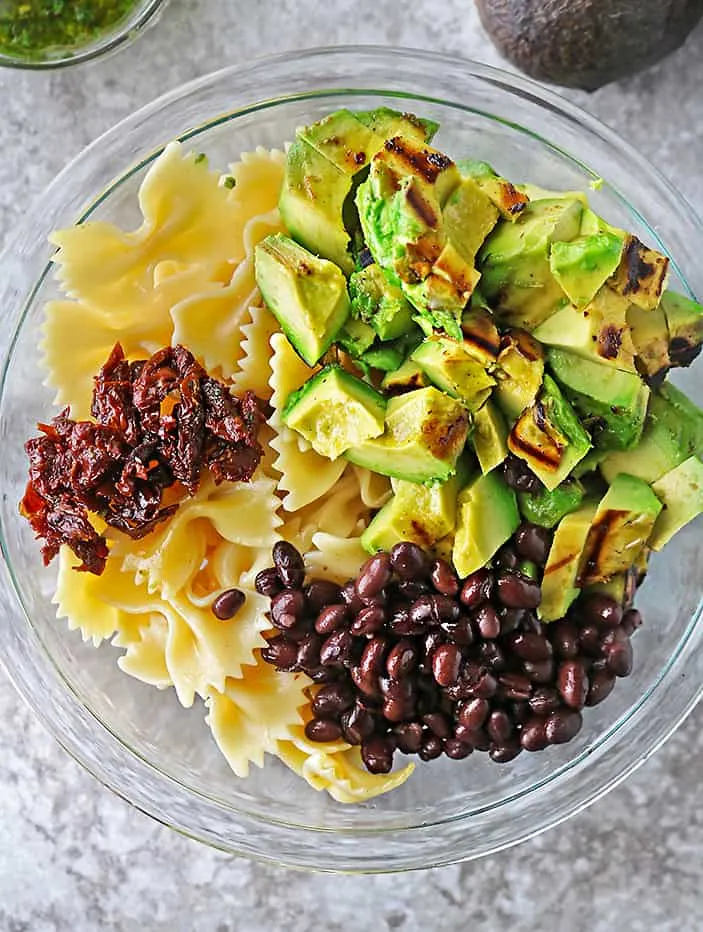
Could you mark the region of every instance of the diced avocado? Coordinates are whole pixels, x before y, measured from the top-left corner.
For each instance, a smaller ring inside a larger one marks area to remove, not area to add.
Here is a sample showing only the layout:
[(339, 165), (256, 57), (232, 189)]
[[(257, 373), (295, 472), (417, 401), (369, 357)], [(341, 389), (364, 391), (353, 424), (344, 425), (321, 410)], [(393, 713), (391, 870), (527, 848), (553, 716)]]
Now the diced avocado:
[(371, 367), (386, 372), (392, 372), (397, 371), (403, 361), (404, 353), (392, 343), (381, 343), (367, 350), (361, 357), (362, 362)]
[(628, 301), (605, 286), (597, 294), (591, 303), (580, 310), (569, 303), (535, 330), (534, 335), (540, 342), (565, 349), (627, 371), (635, 372), (635, 351), (627, 321)]
[(703, 456), (703, 412), (680, 391), (667, 382), (651, 394), (647, 418), (641, 440), (635, 449), (625, 452), (612, 453), (601, 463), (600, 470), (607, 481), (612, 482), (619, 473), (628, 473), (638, 477), (649, 483), (653, 483), (682, 463), (691, 456)]
[(550, 267), (553, 275), (573, 305), (581, 309), (590, 302), (601, 287), (617, 268), (624, 245), (624, 239), (612, 233), (603, 232), (586, 236), (582, 235), (569, 242), (554, 242), (551, 247), (550, 258)]
[(520, 520), (514, 491), (506, 485), (499, 469), (486, 474), (478, 476), (462, 489), (459, 495), (457, 522), (453, 552), (453, 563), (460, 576), (464, 577), (483, 567), (512, 535), (518, 527)]
[(579, 479), (597, 470), (602, 462), (610, 455), (610, 451), (599, 449), (592, 449), (586, 455), (572, 470), (572, 478)]
[(361, 545), (369, 553), (391, 549), (393, 545), (401, 541), (411, 541), (426, 549), (453, 531), (456, 519), (458, 484), (455, 476), (445, 481), (425, 485), (399, 480), (394, 483), (394, 494), (375, 516), (361, 537)]
[(344, 225), (343, 214), (345, 200), (351, 189), (353, 181), (302, 139), (296, 139), (288, 151), (284, 179), (279, 202), (281, 218), (290, 234), (294, 239), (312, 252), (334, 262), (348, 275), (353, 271), (353, 261), (349, 252), (350, 236)]
[(628, 586), (628, 573), (619, 573), (608, 580), (603, 582), (595, 583), (585, 587), (583, 591), (585, 596), (592, 593), (597, 593), (609, 596), (622, 605), (625, 599), (626, 593)]
[(490, 472), (504, 461), (508, 453), (507, 444), (508, 428), (500, 411), (489, 399), (474, 415), (473, 429), (470, 438), (480, 465), (481, 471), (484, 475)]
[(555, 621), (563, 617), (571, 604), (579, 594), (578, 572), (582, 555), (596, 511), (596, 503), (586, 502), (581, 507), (562, 518), (556, 529), (544, 571), (541, 587), (542, 597), (538, 612), (540, 619), (545, 622)]
[(552, 491), (544, 489), (534, 493), (518, 492), (518, 503), (522, 514), (527, 521), (548, 528), (554, 527), (566, 515), (578, 509), (583, 501), (585, 494), (584, 486), (576, 479), (571, 478), (564, 481)]
[(669, 351), (672, 365), (679, 366), (689, 366), (699, 354), (703, 343), (703, 305), (684, 296), (670, 291), (665, 291), (662, 297), (660, 306), (666, 318), (670, 340)]
[(533, 403), (542, 384), (544, 372), (544, 352), (541, 346), (530, 334), (522, 330), (511, 330), (503, 336), (502, 347), (497, 359), (495, 399), (511, 426), (523, 411)]
[(283, 423), (306, 438), (316, 452), (332, 460), (336, 459), (349, 448), (381, 435), (384, 430), (386, 399), (369, 385), (346, 371), (338, 365), (330, 365), (323, 368), (289, 396), (282, 412)]
[(337, 338), (337, 342), (353, 357), (359, 357), (372, 346), (376, 339), (376, 332), (367, 324), (350, 316), (344, 325)]
[(611, 225), (587, 206), (587, 201), (583, 201), (586, 205), (582, 215), (581, 226), (580, 232), (581, 236), (591, 236), (603, 233), (611, 234), (624, 242), (626, 235), (625, 231)]
[(349, 316), (350, 306), (344, 275), (338, 266), (327, 260), (316, 256), (283, 234), (274, 234), (265, 238), (255, 247), (255, 272), (257, 284), (267, 305), (278, 321), (283, 331), (300, 356), (309, 365), (314, 365), (329, 348)]
[(389, 400), (386, 412), (384, 433), (380, 437), (349, 449), (345, 455), (352, 462), (382, 474), (420, 483), (445, 480), (455, 473), (457, 460), (464, 447), (468, 430), (468, 415), (464, 406), (431, 386), (393, 397)]
[(548, 490), (552, 491), (567, 477), (573, 468), (586, 454), (591, 446), (591, 439), (582, 426), (573, 409), (550, 376), (545, 375), (542, 388), (533, 404), (522, 413), (514, 425), (508, 437), (508, 447), (513, 454), (523, 459)]
[(501, 349), (501, 338), (492, 316), (489, 311), (480, 307), (472, 307), (463, 313), (461, 323), (461, 329), (464, 347), (474, 356), (487, 366), (496, 361)]
[(651, 533), (658, 515), (662, 509), (662, 504), (646, 482), (634, 476), (622, 473), (615, 478), (599, 504), (586, 541), (579, 570), (579, 579), (581, 586), (608, 580), (616, 574), (624, 572), (637, 560)]
[(478, 256), (478, 268), (482, 275), (481, 284), (482, 291), (495, 309), (496, 318), (504, 325), (533, 330), (567, 303), (568, 298), (551, 272), (549, 255), (552, 243), (569, 241), (578, 235), (583, 204), (574, 199), (551, 199), (530, 202), (514, 223), (500, 223), (487, 239)]
[(459, 399), (472, 411), (478, 410), (489, 396), (496, 381), (486, 372), (482, 363), (477, 360), (462, 342), (446, 337), (435, 336), (424, 340), (409, 357), (421, 367), (431, 382), (453, 397)]
[(646, 247), (635, 235), (627, 234), (620, 262), (609, 283), (612, 290), (626, 298), (632, 303), (646, 310), (654, 309), (659, 303), (667, 279), (670, 260), (656, 250)]
[(382, 341), (396, 339), (414, 327), (413, 320), (414, 311), (408, 303), (399, 287), (390, 283), (381, 269), (375, 262), (362, 269), (353, 273), (349, 281), (349, 292), (352, 305), (352, 315), (370, 325)]
[(381, 387), (386, 394), (395, 395), (403, 393), (428, 386), (429, 382), (423, 370), (411, 359), (406, 359), (396, 371), (387, 373), (383, 379)]
[(383, 138), (379, 138), (374, 132), (365, 125), (348, 109), (340, 109), (316, 122), (297, 131), (297, 136), (304, 140), (343, 173), (350, 176), (354, 176), (367, 165), (373, 155), (383, 143)]
[(656, 386), (664, 380), (672, 364), (669, 352), (669, 333), (666, 318), (661, 305), (653, 310), (644, 310), (633, 304), (627, 311), (627, 322), (634, 347), (637, 354), (635, 364), (638, 371), (649, 385)]
[(663, 476), (652, 485), (652, 490), (663, 504), (663, 510), (658, 517), (647, 545), (657, 551), (662, 549), (675, 533), (703, 512), (703, 463), (698, 457), (692, 456)]
[(460, 160), (457, 164), (462, 175), (472, 178), (485, 194), (489, 197), (504, 219), (514, 221), (527, 206), (529, 199), (525, 193), (519, 190), (508, 180), (498, 175), (489, 163), (478, 160), (467, 159)]
[[(571, 199), (576, 200), (583, 206), (583, 218), (588, 213), (593, 213), (589, 208), (589, 203), (587, 194), (583, 191), (575, 190), (561, 190), (549, 189), (535, 184), (529, 183), (521, 183), (515, 186), (532, 201), (559, 199)], [(598, 230), (587, 230), (582, 227), (584, 222), (582, 219), (581, 228), (581, 233), (596, 232)]]
[(466, 178), (450, 193), (443, 210), (443, 221), (448, 240), (455, 245), (462, 257), (473, 266), (475, 257), (488, 235), (494, 228), (498, 220), (499, 214), (491, 199), (472, 178)]
[(595, 446), (607, 449), (629, 449), (636, 446), (641, 436), (646, 416), (650, 391), (636, 374), (606, 367), (599, 363), (560, 349), (553, 348), (548, 351), (548, 362), (554, 376), (579, 415), (583, 425), (593, 438)]
[(360, 111), (355, 113), (356, 118), (373, 132), (385, 140), (401, 135), (420, 142), (430, 143), (440, 126), (437, 122), (408, 113), (402, 113), (386, 107), (380, 107), (370, 111)]

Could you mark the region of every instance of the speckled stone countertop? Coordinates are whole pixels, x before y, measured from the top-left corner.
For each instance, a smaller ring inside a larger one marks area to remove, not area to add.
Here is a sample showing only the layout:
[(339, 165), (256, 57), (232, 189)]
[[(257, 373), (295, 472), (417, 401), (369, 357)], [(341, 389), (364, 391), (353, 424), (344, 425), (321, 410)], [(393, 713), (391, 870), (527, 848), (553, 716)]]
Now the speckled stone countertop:
[[(351, 878), (285, 872), (229, 857), (184, 839), (129, 808), (77, 767), (32, 717), (7, 680), (0, 673), (0, 932), (168, 930), (172, 932), (334, 932), (356, 930), (528, 932), (697, 932), (703, 925), (703, 821), (700, 784), (703, 767), (703, 715), (695, 712), (676, 736), (625, 784), (569, 823), (513, 850), (476, 863), (410, 875)], [(137, 107), (189, 79), (219, 67), (265, 53), (315, 45), (370, 43), (432, 48), (499, 64), (500, 60), (480, 28), (471, 0), (448, 0), (432, 6), (432, 16), (419, 15), (419, 7), (392, 0), (328, 0), (323, 4), (294, 0), (253, 3), (248, 0), (172, 0), (159, 24), (131, 48), (101, 63), (45, 74), (0, 70), (0, 239), (6, 237), (25, 206), (84, 145)], [(626, 84), (572, 97), (612, 126), (657, 164), (699, 209), (703, 209), (703, 28), (699, 28), (684, 48), (658, 67)]]

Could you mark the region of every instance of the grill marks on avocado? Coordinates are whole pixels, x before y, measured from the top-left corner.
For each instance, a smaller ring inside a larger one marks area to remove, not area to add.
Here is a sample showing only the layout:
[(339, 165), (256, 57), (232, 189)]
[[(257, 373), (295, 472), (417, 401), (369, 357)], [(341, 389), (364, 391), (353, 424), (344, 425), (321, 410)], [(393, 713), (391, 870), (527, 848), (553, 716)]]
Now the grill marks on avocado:
[(395, 155), (401, 163), (405, 163), (412, 173), (420, 176), (430, 185), (434, 185), (440, 173), (455, 164), (450, 158), (438, 152), (428, 149), (420, 149), (408, 146), (400, 136), (386, 141), (384, 148)]

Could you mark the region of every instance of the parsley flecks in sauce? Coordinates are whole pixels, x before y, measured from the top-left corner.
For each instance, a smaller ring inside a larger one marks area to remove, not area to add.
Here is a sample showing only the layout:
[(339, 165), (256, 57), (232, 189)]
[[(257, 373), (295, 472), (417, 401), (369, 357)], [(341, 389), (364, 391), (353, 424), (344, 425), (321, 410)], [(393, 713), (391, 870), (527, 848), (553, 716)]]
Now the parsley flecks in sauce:
[(77, 49), (93, 41), (120, 23), (136, 5), (139, 0), (0, 0), (0, 52), (9, 56), (31, 60), (41, 60), (51, 51)]

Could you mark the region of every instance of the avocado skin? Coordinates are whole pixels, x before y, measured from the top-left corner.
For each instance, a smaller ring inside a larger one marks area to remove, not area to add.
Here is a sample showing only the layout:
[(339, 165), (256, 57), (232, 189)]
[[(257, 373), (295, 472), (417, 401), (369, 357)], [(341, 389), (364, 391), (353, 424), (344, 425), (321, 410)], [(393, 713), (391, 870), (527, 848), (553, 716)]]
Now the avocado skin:
[(583, 0), (475, 0), (484, 27), (499, 50), (510, 62), (532, 77), (545, 82), (592, 91), (606, 84), (632, 75), (654, 64), (680, 46), (701, 18), (703, 10), (700, 0), (600, 0), (596, 3)]

